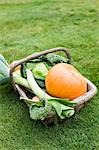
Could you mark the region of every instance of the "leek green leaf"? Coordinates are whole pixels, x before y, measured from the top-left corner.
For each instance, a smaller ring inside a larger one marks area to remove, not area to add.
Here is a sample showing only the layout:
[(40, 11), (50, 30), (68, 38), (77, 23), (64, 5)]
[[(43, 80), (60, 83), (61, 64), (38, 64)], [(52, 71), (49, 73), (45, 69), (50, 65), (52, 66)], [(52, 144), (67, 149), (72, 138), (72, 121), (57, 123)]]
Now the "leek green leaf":
[(43, 102), (41, 100), (37, 102), (35, 102), (31, 99), (23, 97), (20, 97), (20, 100), (23, 100), (30, 105), (38, 106), (39, 107), (43, 106)]
[(54, 100), (50, 101), (49, 100), (49, 104), (53, 106), (57, 113), (60, 118), (62, 119), (70, 117), (73, 115), (74, 115), (75, 111), (73, 107), (70, 107), (62, 104), (57, 101), (52, 101)]
[(75, 106), (76, 104), (76, 102), (69, 101), (68, 99), (55, 98), (54, 97), (47, 100), (50, 101), (56, 101), (62, 104), (69, 106)]

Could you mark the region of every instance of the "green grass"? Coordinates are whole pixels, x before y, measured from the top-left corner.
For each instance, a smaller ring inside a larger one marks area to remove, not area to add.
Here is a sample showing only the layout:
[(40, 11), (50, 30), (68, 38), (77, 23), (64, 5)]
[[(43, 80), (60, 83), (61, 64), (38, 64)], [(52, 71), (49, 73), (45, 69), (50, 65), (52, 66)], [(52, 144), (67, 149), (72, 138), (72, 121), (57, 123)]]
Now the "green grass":
[[(30, 54), (36, 52), (54, 47), (63, 46), (69, 48), (72, 58), (72, 62), (79, 70), (79, 71), (89, 79), (99, 88), (99, 0), (0, 0), (0, 53), (2, 53), (8, 61), (10, 63), (16, 59), (19, 59), (25, 57)], [(46, 127), (40, 123), (32, 120), (29, 117), (28, 109), (24, 103), (18, 101), (18, 96), (14, 92), (11, 87), (6, 86), (1, 88), (0, 89), (0, 150), (99, 150), (99, 94), (95, 97), (92, 100), (88, 105), (72, 118), (68, 120), (61, 124), (56, 125), (51, 127)]]

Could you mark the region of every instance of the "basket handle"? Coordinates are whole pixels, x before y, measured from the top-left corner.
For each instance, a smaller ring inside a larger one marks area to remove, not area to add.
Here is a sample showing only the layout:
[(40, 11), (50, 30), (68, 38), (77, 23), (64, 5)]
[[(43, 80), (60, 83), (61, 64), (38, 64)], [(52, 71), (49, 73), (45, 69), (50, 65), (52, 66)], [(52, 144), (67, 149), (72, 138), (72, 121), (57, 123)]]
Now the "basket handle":
[(40, 52), (27, 56), (27, 57), (17, 61), (12, 62), (10, 65), (10, 76), (13, 84), (15, 85), (13, 81), (13, 74), (14, 70), (17, 66), (22, 64), (23, 63), (27, 62), (32, 59), (34, 59), (43, 55), (44, 55), (55, 52), (61, 51), (65, 52), (66, 55), (68, 60), (67, 61), (68, 64), (71, 64), (71, 57), (67, 48), (61, 47), (57, 47), (59, 48), (54, 48)]

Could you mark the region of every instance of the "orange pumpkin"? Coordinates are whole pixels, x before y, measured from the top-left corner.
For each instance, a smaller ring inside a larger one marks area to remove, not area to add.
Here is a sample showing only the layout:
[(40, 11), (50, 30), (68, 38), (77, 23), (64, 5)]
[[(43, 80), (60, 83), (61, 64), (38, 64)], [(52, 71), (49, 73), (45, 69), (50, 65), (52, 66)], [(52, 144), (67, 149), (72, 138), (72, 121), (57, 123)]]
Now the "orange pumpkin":
[(57, 64), (50, 69), (46, 77), (45, 84), (47, 92), (52, 96), (62, 98), (67, 98), (71, 100), (73, 100), (73, 99), (78, 97), (85, 93), (86, 93), (87, 89), (87, 84), (83, 76), (79, 73), (77, 69), (75, 69), (72, 65), (63, 63), (58, 63), (60, 64)]

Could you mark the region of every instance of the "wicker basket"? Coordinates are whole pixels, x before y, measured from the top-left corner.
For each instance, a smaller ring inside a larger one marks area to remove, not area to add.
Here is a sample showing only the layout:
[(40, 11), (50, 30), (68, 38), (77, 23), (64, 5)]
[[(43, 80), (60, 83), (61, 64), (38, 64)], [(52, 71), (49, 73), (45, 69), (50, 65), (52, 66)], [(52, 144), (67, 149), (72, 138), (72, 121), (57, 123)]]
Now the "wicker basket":
[[(26, 91), (18, 85), (14, 83), (13, 78), (13, 72), (14, 70), (17, 66), (29, 61), (30, 60), (36, 59), (37, 58), (43, 55), (46, 55), (50, 53), (62, 51), (66, 54), (67, 63), (70, 64), (71, 64), (71, 58), (69, 52), (66, 48), (60, 47), (58, 48), (54, 48), (47, 50), (37, 53), (30, 55), (27, 57), (17, 61), (14, 61), (10, 66), (10, 74), (12, 82), (12, 85), (14, 89), (19, 95), (23, 97), (27, 97)], [(73, 101), (78, 103), (77, 104), (75, 107), (76, 112), (80, 110), (81, 108), (85, 106), (87, 102), (89, 102), (90, 99), (97, 93), (97, 89), (95, 85), (92, 82), (85, 78), (85, 81), (86, 79), (88, 85), (88, 89), (86, 93), (83, 95), (73, 100)], [(56, 122), (57, 121), (61, 120), (55, 116), (54, 116), (51, 114), (49, 114), (43, 122), (44, 123), (48, 125)]]

